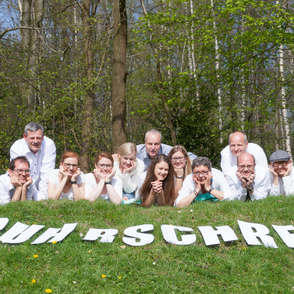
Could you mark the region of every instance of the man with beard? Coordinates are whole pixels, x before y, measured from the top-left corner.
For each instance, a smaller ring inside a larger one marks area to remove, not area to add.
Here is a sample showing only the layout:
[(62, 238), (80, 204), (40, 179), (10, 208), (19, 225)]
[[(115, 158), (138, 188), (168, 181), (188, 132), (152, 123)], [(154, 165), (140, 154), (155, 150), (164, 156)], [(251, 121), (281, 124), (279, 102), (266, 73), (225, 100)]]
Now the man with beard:
[(231, 194), (230, 188), (227, 183), (225, 178), (221, 171), (213, 168), (212, 167), (211, 163), (207, 157), (198, 157), (193, 160), (192, 167), (192, 174), (189, 174), (185, 179), (182, 187), (176, 200), (174, 205), (180, 207), (185, 207), (197, 201), (215, 201), (222, 200), (230, 198)]
[(290, 155), (286, 151), (279, 150), (275, 152), (270, 156), (270, 163), (269, 167), (271, 184), (271, 188), (270, 195), (273, 196), (286, 195), (286, 196), (290, 195), (294, 195), (294, 175), (292, 171), (292, 163)]
[(17, 201), (32, 200), (33, 189), (31, 189), (32, 179), (30, 175), (29, 163), (26, 157), (21, 156), (16, 158), (10, 162), (9, 167), (8, 173), (4, 174), (0, 176), (0, 204), (6, 204), (10, 202)]
[(231, 189), (231, 200), (252, 200), (250, 201), (266, 198), (269, 193), (271, 186), (268, 170), (261, 166), (255, 164), (255, 160), (254, 156), (248, 153), (242, 153), (237, 160), (237, 166), (232, 167), (228, 173), (226, 178), (229, 185)]
[(34, 197), (33, 195), (34, 200), (40, 200), (47, 199), (47, 184), (48, 180), (49, 172), (55, 168), (56, 148), (54, 142), (43, 134), (43, 126), (35, 122), (30, 122), (32, 123), (27, 124), (24, 131), (23, 139), (18, 140), (11, 146), (10, 153), (10, 160), (12, 160), (19, 156), (26, 156), (30, 164), (31, 170), (31, 176), (34, 182)]

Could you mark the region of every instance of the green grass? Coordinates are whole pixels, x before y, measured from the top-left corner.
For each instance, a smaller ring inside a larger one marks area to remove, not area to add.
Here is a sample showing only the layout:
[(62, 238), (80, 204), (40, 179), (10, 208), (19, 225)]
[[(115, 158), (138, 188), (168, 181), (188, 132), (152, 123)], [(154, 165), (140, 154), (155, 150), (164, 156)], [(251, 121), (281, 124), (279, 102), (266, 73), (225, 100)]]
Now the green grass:
[[(157, 207), (146, 209), (136, 205), (130, 206), (115, 206), (103, 200), (92, 203), (85, 201), (76, 202), (66, 201), (27, 202), (13, 203), (0, 207), (0, 216), (11, 219), (5, 229), (0, 232), (1, 236), (18, 221), (30, 225), (34, 223), (45, 225), (43, 229), (26, 242), (18, 245), (0, 244), (0, 293), (45, 293), (45, 289), (51, 289), (53, 293), (291, 293), (294, 288), (294, 265), (292, 249), (288, 248), (275, 232), (271, 225), (293, 225), (294, 197), (273, 197), (261, 201), (245, 202), (197, 203), (187, 208)], [(266, 225), (279, 248), (275, 249), (262, 246), (247, 246), (237, 224), (237, 219)], [(229, 224), (240, 240), (226, 244), (221, 240), (221, 245), (206, 247), (197, 226), (205, 225), (220, 226)], [(179, 246), (166, 243), (162, 236), (160, 227), (163, 223), (193, 228), (197, 238), (196, 243), (188, 246)], [(124, 246), (122, 239), (125, 228), (142, 224), (154, 224), (154, 243), (141, 247)], [(78, 222), (76, 229), (60, 243), (33, 245), (29, 244), (50, 227), (61, 227), (66, 223)], [(81, 241), (90, 228), (114, 228), (120, 230), (112, 244)], [(32, 255), (39, 255), (35, 259)], [(34, 278), (36, 283), (31, 283)]]

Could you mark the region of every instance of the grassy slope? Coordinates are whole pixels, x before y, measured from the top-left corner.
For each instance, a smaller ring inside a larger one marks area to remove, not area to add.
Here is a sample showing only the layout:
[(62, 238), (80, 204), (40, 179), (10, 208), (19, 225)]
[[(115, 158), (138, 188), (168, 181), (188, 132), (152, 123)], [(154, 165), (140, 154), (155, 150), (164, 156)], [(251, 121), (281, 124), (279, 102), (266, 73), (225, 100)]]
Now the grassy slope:
[[(45, 293), (45, 289), (51, 289), (53, 293), (189, 293), (290, 293), (294, 284), (294, 266), (292, 249), (288, 248), (274, 231), (270, 224), (283, 225), (293, 225), (293, 215), (294, 197), (276, 197), (250, 203), (245, 202), (198, 203), (184, 209), (168, 207), (156, 207), (145, 209), (139, 206), (115, 206), (105, 201), (98, 201), (94, 203), (62, 201), (11, 203), (0, 208), (0, 217), (7, 217), (11, 220), (1, 234), (19, 221), (30, 225), (34, 223), (45, 225), (44, 229), (25, 243), (18, 245), (0, 244), (0, 285), (1, 293)], [(279, 248), (275, 249), (262, 246), (248, 247), (241, 234), (236, 219), (267, 225)], [(160, 224), (170, 224), (190, 227), (195, 230), (197, 238), (196, 244), (187, 246), (168, 245), (161, 236)], [(204, 225), (220, 226), (229, 225), (235, 232), (240, 240), (228, 244), (223, 242), (218, 246), (206, 247), (197, 226)], [(122, 238), (124, 229), (131, 226), (150, 223), (154, 225), (155, 240), (152, 244), (141, 247), (123, 246)], [(76, 228), (62, 243), (52, 244), (31, 245), (30, 243), (50, 227), (62, 227), (64, 223), (72, 223), (79, 222)], [(81, 234), (85, 235), (90, 228), (115, 228), (120, 231), (112, 244), (82, 241)], [(36, 283), (30, 283), (35, 278)], [(100, 275), (107, 275), (104, 279)], [(37, 258), (32, 257), (36, 254)]]

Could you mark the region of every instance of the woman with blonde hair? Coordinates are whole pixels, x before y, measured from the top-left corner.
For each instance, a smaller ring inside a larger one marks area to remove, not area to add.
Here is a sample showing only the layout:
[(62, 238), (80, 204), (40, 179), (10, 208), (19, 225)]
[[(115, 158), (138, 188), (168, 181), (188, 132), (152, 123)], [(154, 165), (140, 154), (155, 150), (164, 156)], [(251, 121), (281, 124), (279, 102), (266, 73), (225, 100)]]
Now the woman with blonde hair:
[(113, 159), (111, 155), (107, 152), (101, 152), (96, 156), (95, 163), (95, 168), (93, 172), (85, 175), (85, 181), (86, 199), (93, 201), (99, 198), (107, 200), (115, 204), (120, 204), (122, 200), (122, 182), (120, 178), (115, 176), (116, 172), (113, 166)]
[(186, 178), (186, 176), (192, 173), (191, 164), (190, 157), (189, 159), (188, 153), (184, 147), (185, 146), (179, 145), (175, 145), (170, 151), (168, 156), (174, 168), (175, 174), (176, 175), (175, 188), (176, 195), (178, 195), (178, 193), (182, 187), (184, 179)]
[(61, 157), (60, 165), (59, 169), (54, 169), (49, 173), (48, 186), (48, 198), (54, 200), (62, 199), (66, 198), (70, 200), (76, 200), (85, 199), (85, 180), (84, 175), (78, 166), (79, 164), (79, 158), (78, 154), (74, 152), (69, 151), (63, 153)]
[(122, 144), (118, 149), (118, 159), (114, 161), (114, 168), (116, 171), (116, 175), (122, 180), (123, 184), (123, 200), (126, 201), (135, 198), (135, 193), (138, 187), (139, 181), (140, 183), (139, 175), (144, 172), (144, 164), (141, 160), (136, 158), (137, 152), (135, 143), (128, 142)]
[(151, 163), (148, 168), (147, 172), (146, 172), (141, 175), (146, 175), (144, 182), (140, 189), (140, 197), (142, 202), (142, 206), (149, 207), (154, 204), (161, 205), (166, 205), (173, 206), (176, 197), (174, 184), (175, 180), (175, 176), (174, 169), (169, 158), (163, 154), (157, 154), (153, 159)]

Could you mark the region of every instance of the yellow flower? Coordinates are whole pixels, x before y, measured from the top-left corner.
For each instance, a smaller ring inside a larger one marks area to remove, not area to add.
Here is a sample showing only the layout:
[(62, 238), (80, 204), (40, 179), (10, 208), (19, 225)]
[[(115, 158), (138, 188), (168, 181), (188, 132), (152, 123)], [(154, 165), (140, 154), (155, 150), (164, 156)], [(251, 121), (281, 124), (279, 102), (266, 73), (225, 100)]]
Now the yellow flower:
[(32, 223), (35, 225), (37, 225), (37, 222)]
[(93, 250), (89, 250), (88, 253), (91, 253), (92, 251)]
[(52, 244), (56, 244), (57, 242), (58, 241), (53, 241)]
[(121, 276), (117, 277), (120, 279), (121, 279)]
[(45, 292), (48, 293), (52, 293), (52, 290), (50, 289), (46, 289)]
[(31, 284), (37, 283), (36, 282), (36, 280), (34, 278), (31, 282)]
[(39, 256), (37, 255), (33, 255), (34, 258), (37, 258)]
[(246, 247), (242, 247), (242, 249), (246, 250), (247, 248)]
[(107, 276), (103, 274), (101, 276), (103, 279)]

